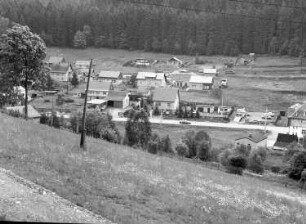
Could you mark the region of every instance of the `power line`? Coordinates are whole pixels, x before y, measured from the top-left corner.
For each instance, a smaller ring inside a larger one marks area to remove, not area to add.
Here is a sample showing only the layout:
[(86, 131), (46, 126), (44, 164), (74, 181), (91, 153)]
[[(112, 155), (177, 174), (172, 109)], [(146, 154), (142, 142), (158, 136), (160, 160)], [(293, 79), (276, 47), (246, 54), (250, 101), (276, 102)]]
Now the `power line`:
[(255, 4), (260, 5), (265, 5), (279, 7), (285, 8), (298, 9), (306, 9), (305, 7), (301, 6), (283, 6), (282, 4), (272, 3), (265, 3), (253, 1), (241, 0), (229, 0), (227, 1), (234, 2), (243, 3), (257, 5)]
[(199, 12), (204, 12), (212, 14), (220, 14), (226, 16), (233, 16), (247, 18), (257, 19), (261, 20), (278, 22), (287, 23), (298, 24), (302, 25), (304, 24), (303, 22), (288, 20), (281, 20), (266, 18), (264, 17), (252, 16), (244, 14), (238, 14), (225, 12), (219, 11), (199, 9), (189, 8), (184, 8), (162, 4), (152, 3), (146, 2), (142, 2), (135, 0), (115, 0), (117, 1), (126, 3), (142, 5), (146, 5), (158, 7), (170, 8), (180, 10), (190, 11)]

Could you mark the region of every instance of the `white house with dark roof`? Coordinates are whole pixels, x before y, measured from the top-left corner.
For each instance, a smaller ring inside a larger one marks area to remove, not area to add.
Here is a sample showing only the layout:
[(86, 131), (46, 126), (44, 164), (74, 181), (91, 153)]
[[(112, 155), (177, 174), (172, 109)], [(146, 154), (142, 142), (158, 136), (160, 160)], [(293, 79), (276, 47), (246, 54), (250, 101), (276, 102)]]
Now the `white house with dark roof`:
[(196, 76), (191, 76), (189, 82), (189, 89), (194, 90), (208, 90), (212, 89), (214, 82), (214, 78), (210, 76), (204, 76), (194, 75)]
[(160, 87), (164, 87), (166, 86), (165, 73), (146, 72), (138, 72), (136, 77), (137, 87), (140, 88), (145, 88), (156, 87), (154, 88)]
[(158, 88), (154, 90), (153, 91), (152, 95), (153, 95), (152, 99), (154, 108), (158, 107), (158, 109), (165, 111), (171, 111), (173, 114), (179, 107), (180, 98), (179, 95), (179, 89), (177, 88)]
[(244, 145), (251, 148), (251, 149), (255, 149), (261, 147), (267, 148), (267, 136), (263, 134), (258, 133), (256, 134), (251, 134), (244, 136), (238, 137), (240, 138), (235, 139), (235, 146)]
[(181, 66), (182, 68), (184, 64), (183, 61), (175, 57), (173, 57), (169, 59), (168, 62), (168, 63), (176, 66), (180, 68)]
[(103, 99), (107, 97), (109, 92), (109, 91), (113, 90), (113, 87), (112, 82), (109, 82), (90, 81), (89, 84), (88, 92), (87, 94), (88, 100), (97, 99)]
[(97, 79), (100, 81), (104, 82), (108, 82), (110, 81), (115, 84), (119, 84), (122, 80), (122, 73), (119, 71), (106, 71), (102, 70), (98, 75)]
[(72, 69), (70, 64), (66, 63), (62, 63), (60, 64), (55, 64), (50, 66), (50, 77), (54, 80), (58, 82), (66, 82), (70, 80), (71, 80), (72, 76)]
[(129, 93), (128, 93), (124, 91), (110, 91), (106, 99), (108, 101), (107, 105), (109, 106), (107, 107), (120, 108), (125, 108), (129, 106)]
[(303, 138), (306, 134), (306, 103), (301, 104), (297, 103), (289, 107), (287, 113), (289, 130), (289, 134), (296, 135), (299, 137), (297, 138)]

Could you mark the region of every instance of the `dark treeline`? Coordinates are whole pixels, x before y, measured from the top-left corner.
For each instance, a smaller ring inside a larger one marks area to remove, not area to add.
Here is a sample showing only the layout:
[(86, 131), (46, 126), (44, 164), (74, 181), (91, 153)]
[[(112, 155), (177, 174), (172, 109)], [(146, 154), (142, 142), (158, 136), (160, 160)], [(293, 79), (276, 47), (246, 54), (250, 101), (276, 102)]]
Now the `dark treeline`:
[[(259, 3), (270, 3), (278, 5), (248, 4), (227, 0), (171, 0), (167, 1), (153, 0), (145, 0), (131, 1), (145, 4), (133, 4), (126, 0), (122, 1), (116, 0), (0, 0), (0, 11), (2, 16), (16, 22), (30, 26), (33, 31), (41, 35), (48, 46), (71, 47), (85, 47), (89, 46), (151, 51), (179, 54), (222, 55), (235, 55), (242, 53), (276, 54), (298, 56), (302, 53), (302, 38), (306, 33), (302, 35), (303, 10), (300, 6), (305, 5), (304, 0), (291, 1), (287, 0), (253, 0)], [(178, 9), (148, 5), (153, 3), (164, 4), (164, 2)], [(290, 8), (286, 6), (293, 6), (298, 8)], [(249, 16), (234, 16), (237, 14)]]

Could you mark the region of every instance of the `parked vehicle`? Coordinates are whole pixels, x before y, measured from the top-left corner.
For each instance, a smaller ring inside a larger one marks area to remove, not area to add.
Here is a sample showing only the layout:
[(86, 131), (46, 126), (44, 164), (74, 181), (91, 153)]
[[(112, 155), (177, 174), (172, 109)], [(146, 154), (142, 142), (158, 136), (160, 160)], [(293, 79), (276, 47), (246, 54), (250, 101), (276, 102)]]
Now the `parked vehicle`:
[(180, 120), (179, 123), (182, 124), (191, 124), (191, 122), (187, 120)]

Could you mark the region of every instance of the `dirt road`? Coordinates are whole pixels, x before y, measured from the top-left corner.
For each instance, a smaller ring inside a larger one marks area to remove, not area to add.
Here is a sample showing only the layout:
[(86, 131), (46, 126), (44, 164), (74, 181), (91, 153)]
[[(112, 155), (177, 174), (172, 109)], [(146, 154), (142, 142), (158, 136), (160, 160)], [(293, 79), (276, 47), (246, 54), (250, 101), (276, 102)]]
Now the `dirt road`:
[(10, 221), (20, 221), (43, 222), (54, 222), (85, 223), (96, 223), (111, 224), (111, 222), (99, 216), (64, 199), (52, 192), (18, 176), (11, 172), (0, 168), (0, 219), (4, 219)]

